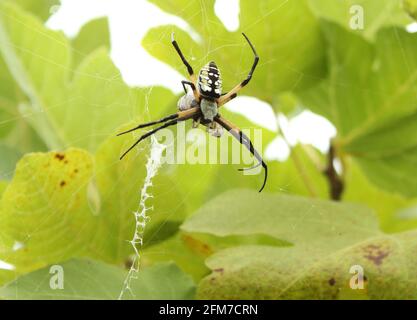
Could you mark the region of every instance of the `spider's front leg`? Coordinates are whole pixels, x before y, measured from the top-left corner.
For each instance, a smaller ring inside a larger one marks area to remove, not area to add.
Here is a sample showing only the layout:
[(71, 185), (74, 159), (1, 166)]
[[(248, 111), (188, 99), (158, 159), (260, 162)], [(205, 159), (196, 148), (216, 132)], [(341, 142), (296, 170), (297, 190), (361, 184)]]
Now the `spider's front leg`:
[(236, 97), (238, 92), (249, 83), (257, 66), (259, 61), (259, 57), (253, 45), (247, 36), (243, 33), (242, 34), (248, 43), (251, 48), (254, 55), (254, 61), (250, 71), (245, 79), (231, 90), (231, 91), (226, 94), (221, 96), (217, 101), (219, 107), (223, 105)]
[(197, 103), (198, 102), (200, 101), (200, 96), (195, 85), (192, 82), (183, 80), (182, 79), (181, 83), (183, 87), (186, 96), (187, 94), (188, 96), (188, 92), (186, 88), (186, 85), (190, 86), (190, 87), (192, 90), (193, 96)]
[(142, 128), (148, 127), (157, 124), (164, 123), (163, 125), (154, 129), (149, 131), (143, 135), (125, 152), (124, 151), (123, 155), (119, 158), (122, 159), (137, 145), (143, 140), (154, 134), (159, 131), (170, 126), (176, 125), (178, 122), (183, 121), (199, 116), (200, 112), (200, 108), (196, 107), (183, 111), (178, 112), (174, 114), (159, 120), (146, 123), (137, 126), (133, 128), (123, 132), (119, 133), (118, 136), (126, 134)]
[(182, 81), (183, 86), (185, 91), (185, 84), (187, 84), (191, 86), (196, 101), (200, 101), (200, 95), (197, 89), (196, 88), (196, 77), (194, 73), (194, 71), (192, 67), (187, 60), (183, 54), (177, 42), (174, 37), (174, 33), (172, 33), (171, 38), (172, 45), (173, 45), (183, 63), (186, 67), (190, 77), (191, 82), (187, 81)]

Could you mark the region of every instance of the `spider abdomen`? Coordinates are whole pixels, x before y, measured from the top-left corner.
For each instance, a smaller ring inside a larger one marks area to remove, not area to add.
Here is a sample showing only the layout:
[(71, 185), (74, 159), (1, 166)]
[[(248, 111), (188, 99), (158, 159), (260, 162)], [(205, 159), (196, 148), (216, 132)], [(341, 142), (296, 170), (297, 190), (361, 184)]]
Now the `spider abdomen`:
[(211, 61), (202, 68), (199, 74), (198, 83), (200, 94), (204, 97), (208, 99), (216, 99), (220, 97), (222, 92), (222, 81), (220, 72), (215, 62)]
[(180, 111), (184, 111), (192, 108), (198, 106), (198, 102), (196, 101), (192, 92), (188, 92), (188, 93), (181, 97), (178, 102), (177, 105), (177, 106)]

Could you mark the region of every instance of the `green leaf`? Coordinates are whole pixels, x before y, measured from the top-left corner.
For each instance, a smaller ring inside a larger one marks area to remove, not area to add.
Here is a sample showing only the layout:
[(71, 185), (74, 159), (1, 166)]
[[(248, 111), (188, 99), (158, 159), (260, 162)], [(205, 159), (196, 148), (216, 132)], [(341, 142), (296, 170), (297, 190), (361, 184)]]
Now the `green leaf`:
[(243, 90), (244, 94), (256, 96), (270, 102), (278, 92), (312, 85), (320, 77), (325, 73), (323, 43), (318, 22), (311, 12), (305, 0), (277, 0), (258, 1), (244, 0), (240, 1), (240, 27), (238, 32), (228, 32), (214, 13), (214, 0), (206, 1), (202, 9), (200, 1), (194, 0), (167, 1), (153, 0), (153, 2), (169, 13), (178, 15), (191, 25), (199, 34), (202, 38), (201, 45), (194, 42), (188, 34), (172, 26), (157, 27), (151, 30), (143, 40), (143, 45), (151, 54), (185, 74), (186, 70), (171, 44), (170, 39), (171, 32), (175, 31), (176, 38), (185, 55), (192, 63), (196, 72), (210, 60), (216, 61), (222, 71), (225, 91), (229, 90), (244, 79), (249, 71), (254, 59), (250, 48), (240, 33), (245, 32), (252, 41), (260, 57), (260, 63), (254, 75), (254, 80)]
[(0, 2), (0, 52), (10, 72), (19, 88), (26, 96), (30, 103), (28, 108), (33, 114), (32, 124), (50, 147), (58, 148), (61, 144), (60, 138), (54, 134), (54, 127), (45, 111), (50, 107), (62, 104), (62, 95), (65, 88), (63, 84), (67, 78), (68, 65), (70, 60), (67, 40), (63, 34), (46, 29), (40, 20), (34, 16), (23, 11), (13, 4), (6, 2)]
[[(122, 289), (122, 285), (126, 277), (126, 271), (122, 269), (96, 261), (75, 259), (62, 264), (63, 278), (63, 288), (52, 289), (49, 283), (56, 284), (57, 271), (48, 267), (23, 276), (0, 289), (0, 298), (14, 300), (41, 300), (45, 299), (52, 300), (110, 300), (117, 299)], [(166, 263), (153, 266), (140, 271), (137, 279), (132, 279), (131, 288), (133, 295), (128, 291), (124, 294), (124, 299), (139, 299), (143, 300), (162, 299), (193, 299), (195, 286), (191, 278), (184, 273), (174, 263)]]
[[(0, 57), (0, 117), (1, 121), (0, 122), (0, 137), (6, 136), (19, 120), (19, 117), (17, 109), (17, 104), (22, 95), (20, 89), (16, 87), (15, 81), (10, 73), (5, 61)], [(39, 17), (44, 20), (49, 16), (50, 9), (55, 5), (59, 3), (59, 1), (51, 0), (17, 0), (13, 2), (16, 3), (24, 9), (28, 10)], [(1, 0), (0, 2), (5, 2), (7, 1)], [(20, 20), (16, 22), (22, 22)], [(5, 43), (1, 44), (5, 46)]]
[(211, 249), (207, 244), (207, 243), (188, 235), (179, 232), (170, 238), (153, 246), (148, 247), (141, 251), (141, 262), (144, 266), (157, 264), (162, 262), (173, 261), (197, 282), (209, 273), (209, 269), (205, 265), (204, 261), (209, 255), (213, 253)]
[(371, 208), (377, 213), (380, 226), (383, 231), (391, 233), (414, 229), (416, 225), (413, 221), (402, 219), (398, 217), (398, 213), (408, 209), (417, 203), (416, 199), (410, 199), (402, 195), (388, 192), (378, 188), (368, 180), (365, 174), (355, 162), (351, 161), (348, 166), (349, 170), (345, 176), (345, 184), (346, 188), (343, 196), (343, 200), (365, 204)]
[(66, 103), (61, 104), (49, 111), (53, 118), (55, 123), (60, 123), (60, 131), (66, 142), (95, 152), (98, 146), (110, 136), (114, 134), (117, 127), (135, 118), (143, 119), (147, 103), (152, 112), (157, 117), (174, 96), (168, 90), (160, 88), (144, 88), (140, 89), (128, 87), (123, 81), (119, 71), (112, 62), (106, 49), (101, 48), (95, 51), (86, 58), (75, 73), (75, 77), (69, 88), (68, 93), (69, 98)]
[(353, 293), (349, 286), (349, 282), (352, 276), (349, 271), (352, 266), (360, 265), (364, 268), (366, 278), (365, 289), (360, 296), (376, 299), (387, 298), (416, 298), (415, 285), (417, 278), (412, 262), (415, 250), (416, 232), (388, 236), (379, 231), (377, 221), (369, 209), (351, 204), (342, 204), (320, 200), (315, 200), (279, 194), (259, 194), (246, 190), (236, 190), (224, 194), (209, 202), (183, 224), (182, 229), (191, 232), (206, 233), (221, 237), (233, 235), (249, 236), (256, 234), (266, 235), (289, 242), (294, 246), (284, 247), (268, 245), (259, 245), (239, 246), (220, 251), (209, 258), (206, 263), (212, 271), (211, 275), (202, 280), (199, 286), (198, 297), (205, 299), (332, 299), (343, 298)]
[[(149, 155), (149, 150), (145, 142), (121, 161), (119, 157), (133, 142), (128, 135), (108, 139), (99, 149), (95, 157), (96, 171), (95, 181), (100, 197), (100, 205), (98, 225), (94, 239), (90, 245), (92, 254), (106, 261), (117, 263), (124, 263), (133, 252), (131, 245), (128, 241), (133, 238), (135, 225), (134, 212), (142, 209), (139, 206), (140, 194), (146, 175), (146, 165)], [(148, 190), (148, 194), (153, 195), (146, 202), (150, 219), (146, 227), (145, 238), (145, 246), (157, 243), (175, 233), (188, 212), (184, 197), (180, 189), (174, 187), (176, 182), (168, 175), (159, 172), (152, 181), (153, 186)], [(132, 128), (133, 124), (125, 127)]]
[(17, 161), (20, 159), (21, 155), (18, 151), (13, 148), (0, 144), (0, 155), (1, 153), (0, 162), (0, 179), (7, 179), (14, 175), (13, 174)]
[(323, 170), (325, 166), (325, 158), (320, 152), (310, 145), (304, 145), (298, 144), (292, 148), (290, 156), (288, 160), (280, 164), (276, 173), (278, 181), (278, 188), (274, 188), (273, 190), (293, 194), (318, 197), (321, 198), (327, 198), (329, 193), (328, 183), (324, 174)]
[(290, 115), (294, 114), (297, 109), (299, 102), (296, 96), (293, 92), (289, 91), (288, 92), (284, 92), (276, 96), (272, 103), (273, 108), (276, 114), (282, 113), (286, 115)]
[(154, 116), (159, 116), (173, 96), (168, 90), (159, 88), (130, 88), (123, 81), (119, 71), (112, 62), (105, 48), (99, 48), (90, 53), (98, 43), (86, 43), (84, 34), (91, 34), (90, 28), (102, 28), (102, 21), (87, 27), (75, 41), (75, 50), (88, 54), (77, 69), (73, 70), (70, 42), (62, 33), (47, 29), (36, 17), (7, 2), (0, 2), (0, 52), (18, 87), (25, 96), (19, 98), (21, 115), (31, 124), (50, 149), (62, 149), (65, 144), (94, 151), (119, 126), (136, 117), (143, 116), (147, 105)]
[[(139, 209), (139, 196), (146, 173), (147, 152), (135, 151), (121, 162), (119, 156), (131, 142), (123, 139), (114, 137), (105, 142), (94, 159), (85, 151), (74, 149), (59, 153), (35, 154), (26, 155), (18, 164), (14, 178), (7, 188), (0, 203), (0, 225), (2, 229), (0, 252), (0, 259), (16, 265), (18, 272), (25, 272), (46, 264), (81, 255), (93, 256), (115, 264), (124, 264), (133, 251), (128, 241), (133, 238), (135, 222), (133, 212)], [(148, 213), (151, 219), (148, 223), (145, 234), (145, 246), (153, 245), (173, 235), (189, 211), (180, 191), (172, 187), (173, 181), (167, 174), (158, 174), (153, 180), (153, 188), (147, 191), (154, 196), (146, 201), (146, 206), (154, 209)], [(15, 250), (16, 245), (22, 249)]]
[[(208, 202), (191, 217), (186, 220), (181, 228), (186, 231), (190, 232), (209, 233), (221, 237), (232, 235), (244, 235), (263, 234), (296, 244), (301, 242), (312, 246), (320, 244), (312, 251), (310, 255), (325, 253), (346, 243), (359, 240), (374, 233), (373, 229), (377, 228), (376, 218), (365, 208), (351, 204), (340, 205), (333, 202), (276, 194), (272, 193), (268, 194), (258, 193), (244, 189), (237, 189), (225, 193)], [(339, 235), (339, 243), (325, 242), (317, 236), (318, 229), (324, 226), (330, 226), (323, 236)], [(353, 226), (351, 230), (345, 230), (346, 225)], [(262, 202), (262, 210), (258, 209)]]
[(0, 180), (0, 199), (8, 184), (8, 182), (4, 180)]
[(58, 7), (58, 6), (60, 2), (59, 0), (14, 0), (13, 2), (17, 4), (25, 10), (30, 12), (34, 14), (44, 21), (48, 19), (51, 14), (54, 7)]
[[(178, 168), (182, 173), (177, 174), (179, 182), (186, 190), (199, 190), (199, 193), (194, 192), (194, 197), (198, 196), (203, 198), (192, 199), (198, 205), (192, 208), (195, 210), (200, 206), (202, 201), (205, 201), (227, 190), (235, 188), (237, 185), (258, 190), (263, 183), (264, 171), (260, 170), (258, 174), (250, 174), (246, 175), (238, 171), (239, 168), (252, 166), (256, 161), (249, 151), (238, 142), (232, 135), (225, 131), (222, 137), (218, 138), (211, 137), (206, 133), (204, 128), (200, 128), (197, 132), (206, 139), (206, 156), (207, 162), (200, 164), (187, 164), (183, 165)], [(270, 142), (276, 137), (276, 133), (264, 128), (256, 127), (250, 120), (243, 116), (224, 109), (221, 111), (223, 116), (232, 122), (238, 124), (241, 129), (245, 131), (254, 144), (258, 152), (262, 153)], [(275, 184), (274, 179), (279, 177), (275, 173), (272, 163), (269, 166), (270, 173), (266, 190), (272, 189)], [(210, 149), (211, 142), (217, 145), (217, 163), (210, 165), (209, 160), (213, 153)], [(255, 137), (256, 130), (260, 130), (262, 134), (262, 140)], [(221, 155), (227, 156), (228, 160), (227, 164), (221, 162)], [(232, 153), (239, 148), (240, 152), (238, 159), (234, 162), (237, 153)], [(191, 176), (196, 177), (204, 177), (202, 181), (188, 178)], [(193, 143), (187, 144), (187, 152), (191, 151)]]
[[(202, 147), (198, 150), (206, 153), (202, 163), (193, 163), (177, 161), (177, 164), (164, 164), (161, 168), (160, 173), (169, 177), (174, 184), (184, 195), (188, 214), (192, 213), (200, 207), (202, 202), (206, 201), (226, 190), (234, 188), (238, 185), (258, 190), (262, 184), (264, 171), (260, 170), (259, 174), (245, 175), (238, 171), (237, 169), (243, 166), (249, 166), (253, 164), (254, 158), (235, 138), (226, 132), (221, 138), (215, 138), (206, 133), (204, 127), (192, 130), (190, 121), (185, 126), (184, 134), (189, 138), (193, 136), (198, 138), (204, 139), (205, 143), (197, 144)], [(252, 138), (254, 134), (254, 129), (262, 131), (262, 141), (256, 140), (262, 147), (255, 145), (259, 152), (266, 149), (266, 146), (276, 137), (276, 133), (263, 128), (257, 128), (250, 120), (243, 116), (224, 109), (221, 114), (234, 123), (238, 123), (240, 127)], [(160, 142), (168, 145), (166, 155), (168, 159), (170, 154), (177, 154), (181, 147), (182, 136), (178, 136), (181, 132), (180, 126), (171, 128), (175, 139), (175, 143), (168, 142), (161, 138)], [(277, 187), (275, 182), (280, 176), (274, 172), (281, 172), (273, 168), (275, 164), (268, 163), (270, 172), (266, 190), (273, 190)], [(186, 157), (190, 156), (197, 145), (196, 140), (189, 141), (186, 137), (185, 146)], [(241, 148), (240, 156), (238, 159), (239, 164), (230, 163), (235, 159), (231, 152), (237, 148)], [(214, 153), (209, 150), (211, 146), (217, 146), (217, 161), (214, 163), (209, 163)], [(166, 110), (164, 114), (169, 114), (175, 109), (173, 105)], [(228, 164), (222, 164), (220, 155), (225, 158), (228, 157)]]
[(417, 113), (377, 129), (364, 136), (359, 137), (346, 146), (346, 151), (356, 156), (359, 163), (372, 181), (389, 191), (394, 192), (399, 192), (407, 196), (417, 196), (417, 183), (413, 177), (416, 172), (417, 162), (417, 141), (415, 138), (415, 132), (417, 132)]
[[(3, 144), (6, 145), (15, 150), (16, 153), (23, 154), (31, 152), (44, 152), (48, 150), (44, 142), (33, 128), (29, 123), (28, 119), (23, 118), (18, 110), (14, 110), (13, 114), (8, 118), (7, 123), (11, 124), (12, 128), (8, 134), (3, 140)], [(24, 108), (22, 103), (20, 107)]]
[(99, 18), (91, 21), (84, 25), (77, 36), (72, 42), (73, 60), (73, 65), (75, 66), (79, 65), (82, 60), (88, 55), (100, 47), (110, 48), (110, 35), (108, 22), (108, 18)]
[[(390, 25), (405, 25), (410, 22), (407, 18), (402, 9), (401, 0), (342, 0), (338, 1), (330, 0), (309, 0), (309, 3), (315, 14), (330, 21), (335, 22), (349, 30), (353, 30), (367, 38), (373, 38), (380, 28)], [(363, 29), (360, 28), (355, 30), (357, 18), (363, 18)]]
[(1, 137), (7, 134), (13, 124), (9, 122), (12, 117), (13, 110), (16, 106), (17, 97), (17, 93), (15, 87), (15, 83), (13, 78), (10, 73), (4, 60), (0, 58), (0, 84), (1, 82), (0, 91), (0, 114), (2, 120), (0, 124), (0, 137)]
[(342, 152), (355, 157), (372, 182), (383, 188), (409, 196), (417, 195), (417, 185), (411, 177), (415, 175), (417, 142), (414, 138), (416, 106), (415, 100), (417, 69), (417, 59), (415, 54), (417, 43), (415, 36), (397, 28), (382, 29), (377, 35), (375, 44), (371, 44), (357, 35), (350, 33), (331, 23), (324, 23), (323, 28), (330, 46), (329, 57), (331, 68), (329, 77), (317, 87), (301, 94), (304, 105), (331, 120), (338, 130), (336, 145)]
[[(264, 244), (287, 245), (288, 242), (257, 234), (249, 236), (242, 236), (236, 235), (224, 237), (220, 240), (207, 235), (184, 233), (180, 233), (175, 236), (151, 247), (143, 250), (143, 263), (148, 264), (172, 259), (184, 270), (193, 276), (196, 281), (207, 274), (207, 268), (202, 265), (203, 259), (222, 249), (237, 245), (250, 244)], [(192, 201), (190, 212), (194, 213), (203, 204), (226, 191), (238, 187), (245, 187), (258, 191), (263, 174), (251, 176), (243, 175), (236, 170), (236, 165), (220, 165), (209, 168), (193, 165), (183, 165), (175, 170), (175, 180), (183, 189), (192, 190), (192, 197), (187, 198), (188, 206)], [(282, 163), (275, 161), (268, 161), (269, 178), (264, 193), (280, 190), (289, 194), (299, 194), (310, 195), (310, 191), (306, 186), (304, 179), (291, 158)], [(307, 179), (311, 181), (317, 196), (327, 197), (328, 190), (324, 175), (320, 172), (307, 154), (312, 152), (315, 157), (321, 158), (310, 146), (298, 145), (293, 150), (304, 169), (303, 174), (307, 175)], [(197, 181), (188, 177), (203, 177)], [(165, 171), (164, 167), (160, 170)]]
[(417, 20), (417, 1), (415, 0), (402, 0), (402, 3), (405, 11), (415, 20)]
[(0, 269), (0, 286), (2, 286), (7, 283), (11, 281), (16, 278), (16, 275), (14, 271), (12, 270), (10, 270)]
[(15, 266), (18, 272), (22, 272), (51, 263), (62, 261), (82, 252), (93, 235), (94, 218), (87, 204), (87, 188), (93, 172), (93, 164), (91, 156), (83, 150), (70, 149), (61, 153), (52, 152), (45, 154), (38, 153), (26, 155), (18, 162), (14, 177), (4, 192), (0, 204), (0, 227), (2, 231), (0, 238), (0, 259), (5, 261)]

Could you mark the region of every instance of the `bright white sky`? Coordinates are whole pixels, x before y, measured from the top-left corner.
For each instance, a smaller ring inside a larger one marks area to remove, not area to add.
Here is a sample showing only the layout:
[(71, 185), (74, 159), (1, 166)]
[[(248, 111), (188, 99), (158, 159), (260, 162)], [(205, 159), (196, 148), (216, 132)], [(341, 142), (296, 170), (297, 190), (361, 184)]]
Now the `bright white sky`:
[[(50, 28), (62, 30), (69, 36), (75, 36), (83, 25), (91, 19), (104, 16), (109, 18), (111, 38), (111, 55), (114, 62), (121, 72), (124, 79), (129, 85), (140, 86), (162, 85), (170, 89), (177, 94), (181, 92), (182, 88), (180, 82), (183, 78), (178, 72), (154, 58), (143, 49), (140, 44), (142, 39), (150, 28), (160, 25), (169, 24), (174, 24), (188, 32), (198, 41), (199, 37), (186, 22), (178, 17), (163, 12), (156, 6), (144, 0), (61, 0), (61, 5), (47, 23)], [(328, 149), (330, 138), (335, 135), (336, 130), (326, 119), (308, 112), (304, 112), (289, 121), (283, 116), (279, 117), (280, 125), (285, 127), (287, 136), (293, 145), (298, 141), (315, 146), (324, 152)], [(228, 109), (251, 118), (256, 124), (272, 130), (277, 130), (277, 120), (270, 105), (255, 98), (242, 96), (235, 99), (226, 105)], [(216, 0), (215, 12), (229, 30), (236, 30), (239, 26), (239, 0)], [(279, 136), (265, 151), (265, 157), (269, 160), (273, 159), (284, 160), (288, 157), (289, 151), (284, 141)]]

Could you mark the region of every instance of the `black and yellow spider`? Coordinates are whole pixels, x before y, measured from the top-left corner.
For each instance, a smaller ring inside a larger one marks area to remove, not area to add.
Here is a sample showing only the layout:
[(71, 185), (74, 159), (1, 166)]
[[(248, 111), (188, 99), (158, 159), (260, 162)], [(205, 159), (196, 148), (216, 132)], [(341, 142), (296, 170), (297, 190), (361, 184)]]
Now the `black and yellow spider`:
[[(267, 166), (260, 155), (255, 149), (249, 138), (235, 125), (221, 116), (218, 112), (218, 108), (237, 96), (238, 91), (248, 84), (258, 63), (259, 58), (254, 47), (246, 35), (242, 33), (250, 46), (255, 56), (253, 65), (246, 79), (236, 86), (228, 93), (222, 95), (222, 82), (220, 72), (214, 61), (211, 61), (202, 68), (199, 74), (198, 81), (198, 90), (196, 86), (196, 77), (192, 67), (186, 60), (172, 34), (172, 44), (186, 67), (190, 77), (190, 81), (181, 81), (186, 95), (178, 101), (179, 112), (168, 116), (162, 119), (139, 125), (131, 129), (121, 133), (118, 136), (143, 128), (162, 123), (164, 124), (146, 133), (139, 138), (120, 158), (121, 159), (138, 144), (143, 140), (160, 130), (176, 124), (181, 121), (193, 119), (193, 125), (197, 126), (201, 124), (207, 127), (208, 131), (213, 135), (218, 137), (221, 136), (223, 127), (239, 141), (239, 142), (245, 146), (258, 161), (254, 167), (239, 169), (240, 171), (253, 169), (261, 165), (265, 171), (264, 181), (259, 193), (263, 190), (267, 180)], [(186, 89), (186, 84), (193, 90), (189, 94)]]

